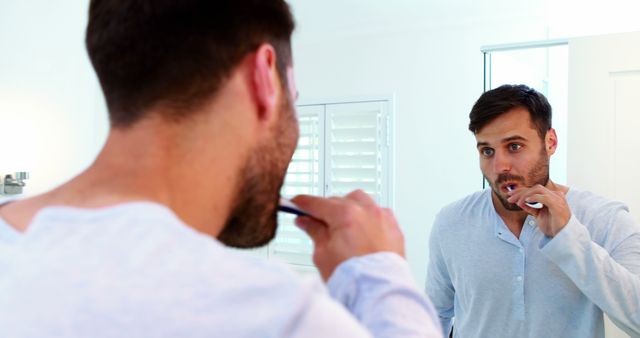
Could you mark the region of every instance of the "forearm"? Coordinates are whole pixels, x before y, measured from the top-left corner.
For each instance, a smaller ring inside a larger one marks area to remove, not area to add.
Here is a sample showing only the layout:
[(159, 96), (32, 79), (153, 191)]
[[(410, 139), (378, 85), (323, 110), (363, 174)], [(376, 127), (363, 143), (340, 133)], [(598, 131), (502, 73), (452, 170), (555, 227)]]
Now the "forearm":
[(341, 303), (376, 337), (440, 337), (440, 330), (436, 313), (430, 303), (423, 294), (416, 286), (406, 261), (398, 255), (390, 253), (377, 253), (350, 259), (339, 266), (329, 280), (328, 285), (331, 295)]
[[(573, 216), (566, 227), (551, 240), (542, 243), (542, 252), (561, 269), (590, 300), (599, 307), (620, 325), (626, 332), (640, 334), (640, 276), (628, 266), (622, 265), (606, 250), (592, 241), (589, 231)], [(629, 248), (617, 254), (625, 258), (620, 261), (628, 262), (628, 258), (640, 255), (640, 243), (633, 243), (629, 242), (624, 245)]]

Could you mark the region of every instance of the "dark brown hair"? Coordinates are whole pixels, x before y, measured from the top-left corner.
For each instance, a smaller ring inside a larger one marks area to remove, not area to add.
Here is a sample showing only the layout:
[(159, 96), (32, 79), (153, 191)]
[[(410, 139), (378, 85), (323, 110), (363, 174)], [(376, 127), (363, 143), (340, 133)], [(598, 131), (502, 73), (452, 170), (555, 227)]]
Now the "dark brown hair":
[(496, 118), (514, 108), (520, 107), (525, 108), (529, 111), (531, 121), (542, 139), (550, 129), (552, 125), (552, 109), (548, 101), (545, 96), (533, 89), (525, 85), (503, 85), (481, 95), (474, 105), (469, 115), (469, 130), (476, 134), (487, 124)]
[(285, 0), (92, 0), (89, 9), (89, 20), (86, 33), (86, 46), (106, 99), (112, 127), (127, 127), (144, 117), (146, 111), (157, 104), (164, 104), (163, 117), (179, 121), (206, 99), (215, 95), (222, 83), (245, 56), (255, 50), (263, 43), (271, 43), (276, 50), (277, 66), (282, 83), (286, 83), (286, 66), (291, 64), (291, 53), (290, 40), (294, 25), (290, 10)]

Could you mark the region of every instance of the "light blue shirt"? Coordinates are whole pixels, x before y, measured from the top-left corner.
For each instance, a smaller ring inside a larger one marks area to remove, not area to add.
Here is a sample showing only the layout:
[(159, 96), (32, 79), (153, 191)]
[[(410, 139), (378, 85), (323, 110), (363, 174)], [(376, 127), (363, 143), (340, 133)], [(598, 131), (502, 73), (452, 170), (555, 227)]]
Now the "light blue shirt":
[(166, 207), (154, 203), (139, 202), (92, 210), (63, 207), (46, 208), (39, 212), (25, 233), (18, 233), (0, 219), (0, 337), (196, 337), (245, 338), (268, 337), (441, 337), (441, 331), (435, 311), (414, 282), (406, 261), (396, 254), (380, 253), (350, 259), (338, 267), (326, 287), (318, 281), (303, 281), (284, 265), (240, 254), (225, 247), (214, 239), (199, 233), (184, 224)]
[(631, 217), (625, 205), (592, 194), (571, 189), (566, 197), (573, 214), (568, 224), (552, 239), (545, 236), (537, 227), (535, 218), (530, 216), (525, 220), (520, 237), (516, 238), (496, 212), (491, 199), (491, 190), (488, 189), (471, 195), (444, 208), (437, 216), (430, 238), (430, 257), (426, 288), (439, 314), (445, 335), (449, 333), (453, 324), (454, 337), (469, 338), (555, 337), (570, 338), (604, 337), (603, 310), (607, 313), (615, 323), (633, 337), (640, 337), (640, 227)]

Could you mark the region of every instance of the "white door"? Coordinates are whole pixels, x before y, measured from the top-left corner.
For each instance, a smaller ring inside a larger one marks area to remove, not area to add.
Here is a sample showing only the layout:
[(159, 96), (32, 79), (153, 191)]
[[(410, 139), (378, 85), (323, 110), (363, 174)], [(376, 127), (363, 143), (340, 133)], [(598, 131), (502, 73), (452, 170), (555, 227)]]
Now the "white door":
[[(640, 220), (640, 32), (572, 39), (569, 43), (569, 75), (567, 175), (569, 185), (592, 191), (611, 198), (623, 201), (628, 204), (636, 220)], [(607, 320), (606, 327), (606, 338), (629, 337)]]

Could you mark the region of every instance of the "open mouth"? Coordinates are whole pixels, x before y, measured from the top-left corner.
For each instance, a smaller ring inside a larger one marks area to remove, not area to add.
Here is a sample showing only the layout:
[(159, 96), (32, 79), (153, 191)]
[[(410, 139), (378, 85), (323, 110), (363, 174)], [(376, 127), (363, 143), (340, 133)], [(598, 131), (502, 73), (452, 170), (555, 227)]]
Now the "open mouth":
[(509, 182), (505, 183), (500, 186), (500, 190), (506, 193), (507, 193), (516, 189), (518, 186), (516, 183), (512, 182)]

